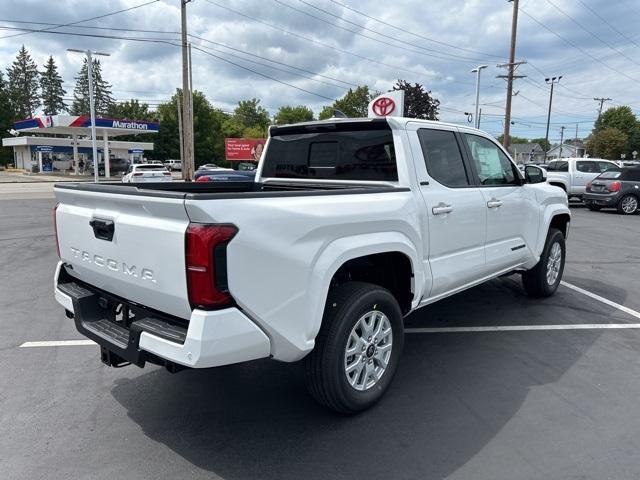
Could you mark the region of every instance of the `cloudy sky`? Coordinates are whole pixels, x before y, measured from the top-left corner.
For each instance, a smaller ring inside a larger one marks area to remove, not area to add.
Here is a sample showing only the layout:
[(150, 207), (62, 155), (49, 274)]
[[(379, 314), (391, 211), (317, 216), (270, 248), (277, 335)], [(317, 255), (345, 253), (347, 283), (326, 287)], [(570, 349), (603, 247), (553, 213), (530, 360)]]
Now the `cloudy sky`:
[[(384, 92), (399, 78), (425, 85), (441, 102), (441, 120), (466, 124), (465, 111), (473, 111), (475, 75), (469, 72), (476, 65), (485, 64), (481, 85), (482, 128), (496, 135), (502, 132), (506, 83), (495, 75), (507, 73), (496, 65), (507, 61), (513, 4), (503, 0), (393, 0), (195, 0), (188, 4), (189, 29), (193, 46), (193, 87), (204, 92), (214, 105), (229, 111), (239, 99), (257, 97), (272, 114), (281, 105), (307, 105), (317, 112), (352, 86), (364, 84)], [(564, 75), (555, 90), (549, 139), (558, 141), (562, 124), (567, 136), (587, 136), (599, 107), (592, 97), (612, 97), (607, 106), (627, 104), (640, 114), (640, 4), (635, 0), (521, 0), (516, 57), (528, 62), (517, 69), (525, 78), (515, 82), (512, 135), (544, 137), (549, 90), (544, 77)], [(50, 54), (56, 59), (70, 97), (82, 56), (66, 52), (67, 48), (90, 48), (111, 53), (103, 62), (104, 77), (113, 85), (114, 96), (120, 100), (136, 97), (154, 104), (166, 100), (181, 82), (181, 59), (178, 45), (180, 24), (179, 0), (56, 0), (3, 0), (0, 22), (0, 67), (7, 68), (23, 43), (40, 66)], [(82, 20), (141, 5), (128, 11), (89, 21)], [(96, 35), (100, 38), (51, 32)], [(27, 32), (15, 29), (44, 30)]]

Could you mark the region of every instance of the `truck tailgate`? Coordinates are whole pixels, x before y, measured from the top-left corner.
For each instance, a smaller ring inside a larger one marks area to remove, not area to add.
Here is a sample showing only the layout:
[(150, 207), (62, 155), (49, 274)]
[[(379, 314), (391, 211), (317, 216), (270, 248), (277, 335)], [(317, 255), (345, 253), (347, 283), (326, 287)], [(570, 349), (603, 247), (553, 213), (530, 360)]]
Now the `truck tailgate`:
[(184, 207), (184, 200), (178, 195), (174, 198), (152, 195), (126, 195), (69, 189), (56, 187), (55, 193), (59, 203), (56, 212), (57, 231), (61, 258), (64, 263), (71, 266), (70, 274), (83, 281), (122, 298), (178, 317), (189, 318), (191, 314), (187, 290), (185, 263), (185, 231), (190, 221)]

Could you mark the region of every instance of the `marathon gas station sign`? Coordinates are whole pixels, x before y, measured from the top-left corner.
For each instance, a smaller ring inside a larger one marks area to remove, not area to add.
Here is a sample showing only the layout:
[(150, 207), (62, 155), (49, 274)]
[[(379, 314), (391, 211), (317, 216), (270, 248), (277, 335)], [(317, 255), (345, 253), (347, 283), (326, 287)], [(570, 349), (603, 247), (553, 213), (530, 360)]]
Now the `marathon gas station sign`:
[(266, 140), (262, 139), (230, 138), (225, 138), (225, 156), (228, 161), (258, 161), (263, 151)]
[[(91, 128), (91, 121), (90, 117), (86, 115), (78, 116), (69, 116), (58, 115), (54, 116), (44, 116), (36, 117), (16, 122), (14, 127), (18, 131), (24, 130), (45, 129), (50, 129), (50, 133), (57, 133), (52, 130), (61, 129), (86, 128)], [(117, 130), (121, 132), (122, 130), (140, 133), (147, 132), (159, 132), (159, 122), (144, 121), (124, 119), (96, 118), (95, 123), (97, 129)]]

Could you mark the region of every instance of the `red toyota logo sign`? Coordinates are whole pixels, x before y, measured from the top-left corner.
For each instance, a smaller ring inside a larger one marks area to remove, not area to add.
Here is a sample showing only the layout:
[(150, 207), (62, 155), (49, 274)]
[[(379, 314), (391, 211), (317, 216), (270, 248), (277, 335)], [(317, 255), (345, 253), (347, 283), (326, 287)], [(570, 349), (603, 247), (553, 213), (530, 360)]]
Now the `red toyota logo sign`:
[(380, 97), (374, 101), (373, 106), (372, 104), (372, 109), (375, 114), (379, 116), (386, 116), (391, 114), (395, 109), (395, 104), (394, 100), (388, 97)]

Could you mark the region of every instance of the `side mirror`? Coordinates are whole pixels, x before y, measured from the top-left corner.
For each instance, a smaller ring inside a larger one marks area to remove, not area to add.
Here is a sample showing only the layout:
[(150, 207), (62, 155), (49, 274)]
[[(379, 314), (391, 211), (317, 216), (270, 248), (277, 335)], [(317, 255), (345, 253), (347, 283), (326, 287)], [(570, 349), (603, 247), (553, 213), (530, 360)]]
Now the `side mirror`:
[(546, 182), (547, 178), (547, 171), (540, 167), (532, 165), (525, 166), (525, 177), (526, 183), (534, 184), (538, 183), (542, 183)]

